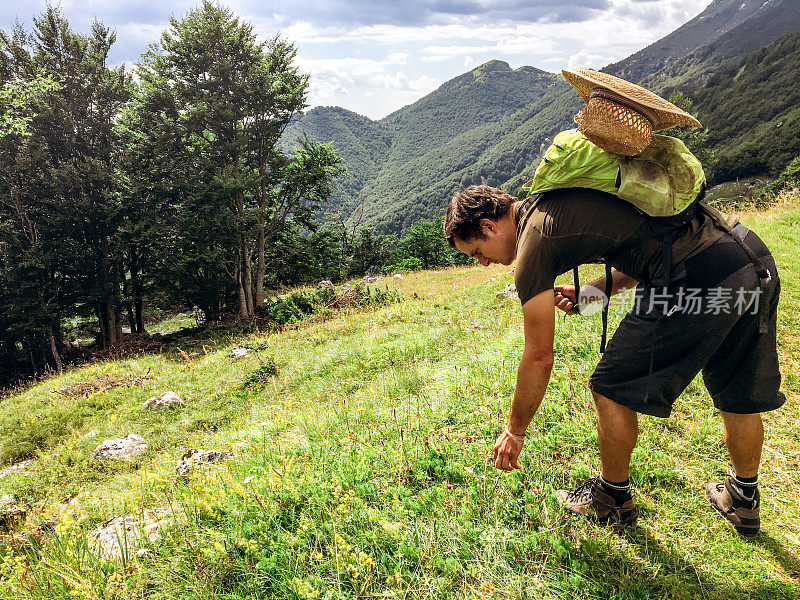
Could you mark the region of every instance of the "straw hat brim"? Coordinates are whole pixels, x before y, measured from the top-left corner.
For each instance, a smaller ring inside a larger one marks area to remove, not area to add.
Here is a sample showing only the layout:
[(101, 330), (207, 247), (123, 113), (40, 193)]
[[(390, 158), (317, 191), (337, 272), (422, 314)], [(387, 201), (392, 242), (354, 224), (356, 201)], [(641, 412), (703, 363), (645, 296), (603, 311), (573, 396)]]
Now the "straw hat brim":
[(656, 131), (669, 128), (676, 125), (690, 125), (696, 127), (703, 127), (697, 119), (670, 102), (642, 87), (606, 73), (585, 69), (569, 70), (565, 69), (561, 71), (565, 78), (578, 92), (584, 101), (588, 105), (593, 89), (598, 89), (610, 92), (625, 99), (631, 108), (638, 110), (652, 122), (652, 129)]

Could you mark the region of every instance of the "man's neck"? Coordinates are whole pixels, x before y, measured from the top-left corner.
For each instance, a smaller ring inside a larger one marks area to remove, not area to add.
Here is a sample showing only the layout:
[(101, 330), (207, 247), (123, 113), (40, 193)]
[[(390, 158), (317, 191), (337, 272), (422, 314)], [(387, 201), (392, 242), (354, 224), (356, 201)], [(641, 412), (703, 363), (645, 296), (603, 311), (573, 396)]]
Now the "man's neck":
[(524, 203), (518, 200), (512, 204), (512, 212), (514, 219), (515, 225), (518, 225), (520, 220), (523, 216), (520, 211)]

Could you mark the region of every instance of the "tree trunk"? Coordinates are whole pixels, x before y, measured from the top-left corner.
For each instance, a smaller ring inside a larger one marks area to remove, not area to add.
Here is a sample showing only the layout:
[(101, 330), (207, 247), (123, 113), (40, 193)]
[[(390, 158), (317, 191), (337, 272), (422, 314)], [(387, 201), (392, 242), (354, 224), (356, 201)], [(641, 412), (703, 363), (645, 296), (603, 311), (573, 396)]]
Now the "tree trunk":
[(31, 364), (32, 370), (32, 374), (35, 376), (37, 373), (37, 367), (34, 356), (33, 351), (32, 344), (28, 335), (25, 338), (25, 344), (27, 348), (28, 352), (28, 356)]
[(55, 336), (51, 328), (49, 335), (50, 348), (59, 374), (63, 373), (63, 365), (62, 360), (58, 351)]
[(108, 317), (109, 340), (109, 344), (111, 348), (117, 347), (121, 342), (121, 324), (118, 318), (117, 307), (111, 302), (107, 300), (106, 306)]
[(136, 250), (132, 248), (129, 253), (130, 262), (131, 290), (133, 298), (134, 316), (135, 329), (131, 329), (137, 333), (145, 333), (143, 322), (143, 285), (141, 279), (141, 270), (139, 256)]
[(265, 225), (265, 221), (262, 210), (262, 214), (259, 218), (259, 225), (257, 237), (257, 260), (255, 278), (255, 306), (259, 307), (265, 302), (265, 275), (266, 271), (265, 256), (265, 234), (264, 229)]
[(238, 308), (238, 318), (241, 320), (247, 320), (248, 318), (247, 302), (243, 277), (242, 259), (241, 250), (239, 250), (237, 258), (237, 263), (235, 271), (239, 307)]
[(143, 322), (143, 302), (141, 297), (136, 297), (134, 301), (135, 318), (136, 332), (140, 334), (146, 333)]
[(246, 242), (244, 242), (242, 251), (243, 261), (243, 267), (242, 271), (243, 275), (243, 286), (245, 294), (245, 299), (248, 317), (250, 319), (255, 318), (255, 313), (253, 299), (253, 292), (254, 290), (252, 274), (251, 254), (246, 247)]
[(102, 301), (98, 301), (96, 308), (100, 329), (100, 344), (103, 349), (107, 349), (109, 341), (109, 331), (107, 317), (107, 312)]

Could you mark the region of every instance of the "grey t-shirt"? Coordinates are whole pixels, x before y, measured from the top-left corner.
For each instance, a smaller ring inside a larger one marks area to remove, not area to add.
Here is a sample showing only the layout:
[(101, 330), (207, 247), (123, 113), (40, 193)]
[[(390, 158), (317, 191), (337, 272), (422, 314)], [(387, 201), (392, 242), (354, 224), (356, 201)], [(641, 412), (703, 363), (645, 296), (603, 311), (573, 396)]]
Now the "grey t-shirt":
[[(545, 290), (553, 288), (556, 277), (578, 265), (597, 261), (607, 255), (612, 255), (611, 265), (619, 271), (643, 282), (650, 282), (662, 272), (662, 243), (656, 239), (651, 239), (618, 252), (624, 243), (646, 226), (647, 218), (631, 205), (610, 194), (590, 189), (570, 188), (543, 193), (535, 205), (520, 220), (517, 227), (517, 251), (515, 282), (522, 304)], [(672, 263), (676, 264), (699, 253), (723, 236), (725, 231), (702, 211), (697, 211), (686, 232), (672, 245)], [(721, 217), (733, 225), (737, 219), (719, 213)]]

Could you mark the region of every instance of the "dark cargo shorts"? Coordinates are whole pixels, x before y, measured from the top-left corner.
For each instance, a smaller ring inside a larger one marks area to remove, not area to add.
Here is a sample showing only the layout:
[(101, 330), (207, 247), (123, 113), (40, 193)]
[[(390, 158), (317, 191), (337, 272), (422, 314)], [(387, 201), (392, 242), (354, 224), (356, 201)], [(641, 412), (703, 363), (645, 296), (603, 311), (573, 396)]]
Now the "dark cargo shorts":
[[(633, 309), (623, 319), (589, 380), (589, 387), (594, 391), (637, 412), (662, 417), (670, 416), (673, 403), (701, 369), (704, 382), (717, 409), (740, 414), (760, 413), (778, 408), (786, 401), (779, 389), (781, 380), (776, 345), (776, 322), (780, 285), (773, 258), (759, 237), (739, 224), (735, 230), (771, 273), (771, 280), (762, 291), (754, 265), (739, 244), (728, 234), (695, 256), (673, 267), (669, 290), (639, 285)], [(759, 310), (767, 310), (768, 332), (759, 334)]]

